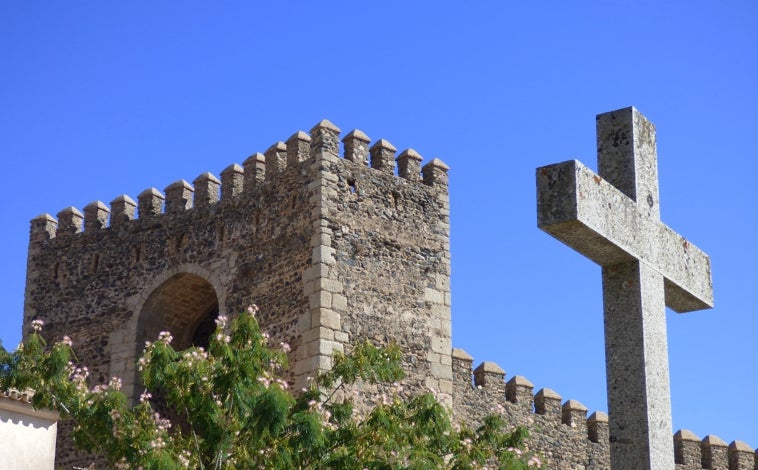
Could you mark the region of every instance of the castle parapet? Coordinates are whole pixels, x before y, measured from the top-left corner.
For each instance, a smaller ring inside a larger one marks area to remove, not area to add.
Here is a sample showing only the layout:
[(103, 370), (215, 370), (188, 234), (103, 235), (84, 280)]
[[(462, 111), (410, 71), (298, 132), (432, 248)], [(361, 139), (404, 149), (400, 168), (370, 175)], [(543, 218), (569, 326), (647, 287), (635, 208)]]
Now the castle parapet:
[(58, 225), (56, 233), (57, 236), (65, 236), (77, 233), (82, 231), (82, 227), (84, 216), (79, 210), (72, 206), (70, 206), (57, 213)]
[(264, 152), (265, 158), (265, 169), (267, 178), (271, 179), (285, 170), (287, 162), (287, 148), (284, 142), (279, 141), (272, 145)]
[(194, 187), (185, 180), (178, 180), (165, 188), (165, 213), (177, 213), (192, 208), (193, 200)]
[(561, 396), (553, 390), (549, 388), (541, 388), (535, 396), (535, 412), (538, 414), (557, 417), (557, 418), (562, 420)]
[(398, 171), (399, 176), (410, 181), (415, 182), (419, 181), (421, 178), (421, 164), (422, 158), (420, 154), (413, 149), (409, 148), (401, 152), (397, 157)]
[(190, 183), (182, 179), (170, 184), (162, 192), (152, 186), (138, 194), (136, 202), (126, 195), (121, 195), (111, 201), (110, 207), (98, 200), (85, 206), (84, 213), (71, 206), (58, 213), (57, 219), (48, 215), (32, 220), (32, 233), (31, 242), (40, 242), (61, 235), (65, 236), (82, 232), (93, 233), (111, 226), (118, 227), (138, 219), (148, 219), (167, 214), (180, 214), (195, 208), (206, 208), (218, 203), (227, 203), (247, 193), (254, 193), (256, 188), (274, 180), (290, 167), (301, 167), (305, 162), (315, 159), (321, 162), (336, 163), (340, 156), (340, 142), (343, 146), (343, 159), (359, 166), (369, 166), (378, 172), (394, 175), (397, 162), (397, 176), (408, 181), (442, 189), (436, 193), (445, 197), (448, 180), (447, 174), (449, 167), (436, 157), (421, 168), (422, 156), (412, 148), (405, 149), (395, 158), (396, 149), (387, 139), (380, 139), (370, 146), (371, 140), (366, 134), (357, 129), (352, 130), (340, 141), (340, 129), (328, 120), (322, 120), (307, 133), (300, 131), (294, 133), (285, 142), (277, 141), (263, 153), (254, 153), (244, 161), (242, 166), (236, 163), (228, 166), (220, 173), (220, 179), (208, 172), (202, 173)]
[(221, 182), (214, 175), (209, 172), (205, 172), (198, 176), (193, 182), (195, 187), (194, 202), (194, 207), (207, 207), (219, 201), (219, 189)]
[(244, 190), (251, 190), (255, 187), (263, 183), (265, 179), (265, 175), (266, 167), (264, 154), (260, 153), (255, 153), (249, 157), (243, 162), (244, 180)]
[(506, 384), (506, 399), (510, 402), (515, 404), (527, 411), (533, 412), (534, 402), (533, 390), (534, 386), (527, 378), (520, 376), (513, 376)]
[(581, 464), (586, 468), (608, 468), (610, 461), (608, 415), (598, 411), (587, 418), (587, 408), (577, 400), (569, 399), (562, 403), (562, 397), (552, 389), (542, 388), (534, 395), (534, 385), (525, 377), (515, 376), (506, 382), (504, 369), (492, 362), (484, 362), (471, 371), (472, 357), (461, 349), (454, 349), (451, 354), (454, 386), (453, 404), (456, 420), (472, 423), (480, 423), (489, 414), (500, 414), (508, 423), (526, 426), (531, 433), (527, 442), (530, 448), (542, 453), (548, 468), (578, 468)]
[(481, 387), (487, 393), (500, 397), (506, 397), (504, 379), (505, 375), (505, 371), (493, 362), (482, 362), (474, 371), (474, 383), (477, 388)]
[(30, 225), (31, 225), (30, 242), (35, 243), (46, 241), (56, 236), (58, 223), (57, 219), (46, 213), (38, 216), (31, 220)]
[(93, 232), (101, 229), (107, 226), (110, 209), (102, 201), (94, 201), (85, 206), (84, 211), (84, 232)]
[(367, 135), (358, 129), (354, 129), (347, 134), (342, 140), (344, 148), (344, 159), (363, 165), (368, 166), (369, 162), (369, 144), (371, 140)]
[(311, 151), (311, 145), (312, 139), (309, 135), (302, 131), (298, 131), (289, 138), (285, 143), (287, 155), (287, 165), (296, 165), (305, 161), (310, 157)]
[(235, 163), (228, 166), (221, 172), (221, 201), (229, 201), (238, 196), (242, 193), (244, 185), (244, 172), (243, 167)]
[(582, 431), (586, 431), (587, 409), (584, 405), (577, 401), (570, 399), (565, 402), (562, 407), (562, 423), (578, 429)]
[(423, 180), (424, 184), (431, 186), (448, 186), (448, 172), (450, 167), (440, 160), (435, 158), (422, 167)]
[(701, 468), (702, 462), (701, 440), (695, 434), (688, 430), (679, 430), (674, 435), (675, 463), (695, 468)]
[(734, 441), (728, 445), (721, 439), (714, 435), (709, 435), (701, 440), (689, 430), (679, 430), (674, 435), (675, 462), (679, 470), (698, 470), (702, 469), (711, 470), (754, 470), (756, 466), (756, 453), (749, 445), (741, 441)]
[(380, 139), (370, 147), (369, 151), (370, 153), (370, 167), (388, 173), (394, 173), (395, 156), (396, 148), (388, 141), (384, 139)]
[(128, 196), (126, 195), (120, 195), (111, 202), (111, 209), (110, 224), (114, 227), (119, 226), (135, 218), (137, 203)]
[(588, 435), (590, 440), (596, 443), (605, 442), (609, 442), (609, 419), (607, 414), (599, 411), (594, 413), (587, 419)]
[(341, 130), (328, 120), (324, 119), (311, 129), (310, 134), (312, 139), (311, 146), (311, 150), (314, 156), (329, 154), (336, 157), (340, 155), (339, 146), (340, 142), (339, 137)]
[(729, 464), (729, 469), (732, 470), (743, 470), (741, 469), (752, 470), (755, 466), (755, 457), (754, 450), (749, 445), (742, 441), (734, 441), (728, 446)]
[(153, 187), (141, 192), (138, 196), (138, 212), (139, 218), (144, 219), (157, 216), (161, 214), (163, 205), (165, 199), (164, 195), (160, 191)]
[(708, 435), (701, 441), (702, 457), (702, 463), (703, 467), (708, 469), (721, 468), (728, 468), (728, 447), (726, 443), (717, 436), (713, 435)]

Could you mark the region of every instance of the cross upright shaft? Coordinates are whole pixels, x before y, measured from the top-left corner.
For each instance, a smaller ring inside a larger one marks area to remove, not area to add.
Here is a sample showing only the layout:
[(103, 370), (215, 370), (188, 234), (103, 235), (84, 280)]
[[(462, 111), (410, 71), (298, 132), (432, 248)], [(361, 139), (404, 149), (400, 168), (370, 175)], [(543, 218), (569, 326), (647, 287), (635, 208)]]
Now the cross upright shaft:
[(600, 176), (574, 160), (537, 169), (538, 203), (538, 227), (602, 266), (607, 379), (612, 469), (674, 469), (665, 310), (666, 305), (679, 313), (713, 307), (710, 262), (708, 256), (660, 221), (655, 134), (655, 127), (633, 107), (598, 115), (597, 120), (598, 163)]

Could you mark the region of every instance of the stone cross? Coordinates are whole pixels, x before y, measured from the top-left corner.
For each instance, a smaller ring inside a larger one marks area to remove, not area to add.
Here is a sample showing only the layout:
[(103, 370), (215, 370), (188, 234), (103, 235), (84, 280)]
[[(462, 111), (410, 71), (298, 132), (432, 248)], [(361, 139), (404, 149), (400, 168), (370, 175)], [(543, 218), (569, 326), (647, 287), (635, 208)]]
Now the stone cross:
[(607, 384), (611, 453), (611, 466), (614, 470), (674, 469), (674, 465), (665, 310), (666, 306), (679, 313), (713, 307), (710, 261), (707, 255), (660, 221), (655, 130), (654, 125), (633, 107), (597, 115), (598, 175), (575, 160), (537, 168), (538, 208), (538, 227), (602, 266)]

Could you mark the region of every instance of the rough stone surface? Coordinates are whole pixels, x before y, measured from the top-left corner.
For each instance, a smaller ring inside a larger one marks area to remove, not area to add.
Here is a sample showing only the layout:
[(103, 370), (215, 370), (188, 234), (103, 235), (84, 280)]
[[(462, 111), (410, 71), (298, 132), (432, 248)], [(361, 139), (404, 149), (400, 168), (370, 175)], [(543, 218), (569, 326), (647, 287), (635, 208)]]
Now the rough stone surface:
[(680, 430), (674, 434), (675, 462), (680, 468), (688, 468), (701, 469), (702, 463), (701, 440), (693, 433), (687, 430)]
[(704, 253), (660, 222), (655, 135), (654, 126), (634, 108), (626, 108), (597, 116), (598, 167), (601, 175), (595, 174), (577, 161), (570, 161), (537, 169), (539, 227), (602, 266), (605, 319), (606, 355), (610, 425), (611, 455), (614, 469), (667, 469), (674, 467), (674, 451), (671, 438), (671, 413), (665, 315), (665, 305), (681, 313), (711, 307), (713, 303), (710, 261)]
[[(276, 143), (264, 154), (255, 154), (242, 165), (230, 165), (221, 174), (221, 182), (208, 173), (196, 181), (197, 189), (182, 179), (168, 186), (164, 194), (152, 187), (139, 195), (139, 212), (127, 196), (116, 198), (110, 212), (118, 217), (108, 226), (105, 204), (88, 205), (87, 216), (72, 207), (60, 212), (58, 220), (46, 214), (32, 220), (24, 318), (27, 332), (32, 319), (45, 318), (45, 333), (51, 341), (69, 334), (82, 361), (90, 366), (92, 385), (106, 382), (112, 376), (123, 376), (124, 391), (134, 399), (140, 390), (135, 364), (146, 340), (153, 340), (161, 330), (171, 330), (176, 348), (204, 343), (218, 313), (237, 314), (254, 302), (261, 307), (258, 318), (274, 344), (290, 343), (291, 380), (296, 384), (330, 366), (334, 351), (342, 351), (364, 338), (382, 344), (397, 342), (404, 351), (408, 375), (404, 393), (434, 388), (449, 405), (452, 401), (452, 375), (449, 278), (450, 270), (448, 193), (441, 174), (426, 182), (405, 180), (390, 172), (369, 168), (361, 158), (352, 161), (339, 156), (339, 128), (323, 120), (308, 134), (297, 132), (285, 143)], [(69, 468), (88, 461), (74, 450), (66, 433), (69, 423), (61, 423), (62, 435), (58, 442), (58, 465)], [(366, 136), (353, 134), (362, 143)], [(434, 167), (445, 173), (441, 162)]]

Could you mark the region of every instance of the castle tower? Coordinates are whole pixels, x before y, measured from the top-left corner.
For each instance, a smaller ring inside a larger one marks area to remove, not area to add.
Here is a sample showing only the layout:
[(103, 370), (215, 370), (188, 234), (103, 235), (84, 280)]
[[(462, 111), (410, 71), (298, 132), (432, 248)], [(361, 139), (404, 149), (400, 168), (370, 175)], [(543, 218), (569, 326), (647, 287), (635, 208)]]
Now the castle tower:
[[(421, 156), (411, 148), (400, 153), (385, 139), (374, 143), (358, 129), (342, 138), (344, 154), (340, 155), (340, 129), (324, 120), (307, 133), (297, 132), (292, 137), (223, 170), (220, 179), (206, 172), (190, 183), (181, 179), (160, 191), (152, 187), (139, 194), (136, 202), (125, 194), (114, 199), (109, 207), (98, 201), (85, 206), (83, 214), (71, 206), (54, 217), (45, 214), (31, 220), (23, 332), (28, 333), (31, 320), (45, 319), (45, 334), (52, 341), (69, 334), (82, 363), (89, 365), (93, 384), (106, 383), (111, 376), (122, 377), (126, 394), (132, 397), (139, 393), (136, 363), (146, 340), (154, 340), (162, 329), (172, 331), (177, 349), (204, 343), (218, 313), (237, 314), (253, 303), (261, 307), (258, 318), (262, 328), (270, 334), (273, 345), (289, 342), (291, 375), (296, 385), (331, 365), (332, 354), (366, 338), (381, 344), (396, 342), (404, 349), (409, 388), (452, 394), (449, 227), (447, 166), (435, 158), (421, 168)], [(76, 458), (65, 439), (59, 439), (58, 466)]]

